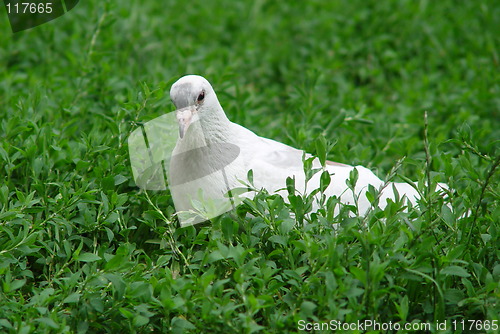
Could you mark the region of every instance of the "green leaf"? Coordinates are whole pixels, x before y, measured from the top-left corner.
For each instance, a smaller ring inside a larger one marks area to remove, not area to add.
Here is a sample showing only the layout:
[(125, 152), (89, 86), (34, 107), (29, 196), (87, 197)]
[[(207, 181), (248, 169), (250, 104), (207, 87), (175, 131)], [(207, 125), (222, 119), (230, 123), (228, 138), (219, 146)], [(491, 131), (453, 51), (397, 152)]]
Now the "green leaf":
[(183, 318), (179, 317), (173, 317), (171, 323), (173, 333), (183, 333), (187, 331), (185, 330), (195, 330), (196, 328), (191, 322)]
[(361, 269), (357, 267), (352, 267), (351, 266), (350, 271), (356, 278), (357, 279), (365, 285), (366, 285), (366, 281), (367, 277), (366, 276), (366, 272)]
[(63, 303), (77, 303), (80, 299), (81, 294), (76, 292), (71, 294), (63, 300)]
[(317, 307), (318, 306), (314, 303), (309, 301), (303, 301), (300, 307), (301, 312), (304, 316), (309, 318), (314, 316), (314, 312)]
[(355, 168), (353, 169), (352, 169), (349, 175), (349, 179), (347, 180), (346, 181), (346, 185), (352, 190), (354, 190), (357, 182), (358, 180), (359, 174), (356, 168)]
[(123, 265), (127, 263), (129, 261), (127, 257), (120, 254), (116, 254), (109, 259), (106, 264), (105, 267), (106, 270), (115, 270), (119, 268)]
[(97, 295), (91, 295), (89, 299), (88, 298), (89, 303), (93, 308), (93, 309), (99, 313), (105, 312), (104, 311), (104, 305), (103, 301), (101, 297)]
[(111, 242), (114, 238), (114, 234), (112, 230), (107, 227), (105, 227), (106, 234), (108, 239), (108, 242)]
[(216, 261), (218, 261), (224, 259), (224, 257), (219, 250), (215, 250), (208, 255), (207, 263), (212, 263)]
[(21, 213), (17, 211), (5, 211), (7, 212), (0, 213), (0, 221), (3, 220), (7, 221), (11, 219), (17, 215)]
[(287, 245), (287, 238), (283, 237), (285, 236), (278, 235), (274, 235), (270, 237), (269, 236), (269, 241), (274, 242), (272, 243), (277, 243), (282, 245), (285, 246)]
[(321, 175), (320, 178), (320, 191), (323, 192), (327, 189), (330, 184), (331, 180), (331, 178), (330, 174), (328, 170), (324, 170)]
[(109, 273), (105, 274), (104, 277), (110, 281), (117, 294), (117, 297), (120, 298), (124, 295), (126, 284), (122, 277), (118, 275)]
[(448, 205), (444, 204), (443, 205), (441, 209), (441, 217), (442, 217), (444, 222), (451, 228), (454, 224), (455, 218), (453, 213)]
[(140, 299), (146, 301), (150, 301), (152, 296), (151, 286), (149, 283), (143, 282), (137, 281), (139, 282), (134, 282), (130, 284), (127, 295), (135, 299)]
[(279, 227), (280, 231), (281, 234), (285, 235), (292, 231), (295, 225), (295, 221), (291, 219), (285, 219), (280, 225)]
[(128, 178), (120, 174), (119, 174), (114, 177), (114, 185), (117, 186), (128, 181)]
[(408, 295), (404, 295), (398, 302), (395, 302), (395, 306), (398, 311), (398, 314), (399, 316), (402, 321), (406, 321), (408, 315), (409, 307), (409, 302)]
[(316, 154), (322, 166), (325, 166), (326, 162), (327, 150), (327, 145), (326, 140), (324, 136), (320, 135), (315, 142), (316, 150)]
[(287, 177), (286, 180), (286, 187), (289, 195), (294, 195), (295, 191), (295, 177), (291, 178), (292, 177)]
[(462, 244), (461, 244), (451, 249), (446, 256), (446, 257), (448, 261), (452, 261), (457, 259), (462, 255), (465, 250), (467, 246), (468, 245)]
[(339, 110), (336, 115), (330, 122), (327, 126), (327, 133), (330, 133), (330, 131), (336, 128), (341, 125), (344, 121), (346, 116), (346, 114), (344, 110)]
[(120, 309), (119, 307), (119, 311), (125, 318), (129, 319), (131, 319), (135, 316), (134, 315), (129, 309), (121, 307)]
[(58, 329), (59, 327), (59, 325), (53, 320), (51, 318), (43, 317), (44, 318), (39, 318), (34, 320), (40, 323), (42, 323), (53, 329)]
[(11, 282), (9, 291), (13, 291), (18, 289), (25, 285), (26, 281), (26, 279), (18, 279), (20, 280), (15, 280)]
[(149, 318), (141, 315), (136, 315), (133, 320), (133, 325), (136, 327), (140, 327), (145, 325), (149, 323)]
[(82, 253), (78, 256), (77, 261), (86, 262), (94, 262), (100, 260), (102, 258), (95, 254), (87, 252), (83, 252), (85, 253)]
[(253, 170), (251, 169), (249, 169), (247, 173), (247, 179), (249, 183), (249, 185), (253, 186)]
[(457, 266), (450, 266), (443, 268), (440, 273), (443, 275), (447, 275), (445, 276), (452, 275), (462, 277), (469, 277), (470, 275), (464, 268)]
[(6, 319), (0, 319), (0, 328), (2, 327), (10, 329), (13, 329), (13, 327), (10, 322)]

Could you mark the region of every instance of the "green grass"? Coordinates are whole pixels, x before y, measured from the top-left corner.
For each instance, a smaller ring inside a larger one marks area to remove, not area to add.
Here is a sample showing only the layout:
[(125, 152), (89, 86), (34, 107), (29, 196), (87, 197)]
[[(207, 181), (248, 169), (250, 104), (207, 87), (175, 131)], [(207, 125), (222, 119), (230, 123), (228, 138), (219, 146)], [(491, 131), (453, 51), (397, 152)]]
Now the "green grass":
[[(12, 36), (4, 7), (0, 8), (0, 331), (13, 333), (106, 332), (277, 333), (298, 332), (298, 321), (321, 322), (336, 320), (348, 323), (367, 320), (398, 323), (448, 321), (448, 333), (452, 321), (500, 321), (500, 212), (499, 203), (500, 71), (499, 48), (500, 6), (497, 1), (307, 1), (285, 2), (192, 1), (82, 2), (68, 14), (45, 25)], [(325, 137), (333, 147), (327, 157), (339, 162), (368, 166), (381, 177), (448, 183), (455, 192), (449, 199), (455, 211), (449, 211), (445, 201), (423, 188), (420, 206), (405, 212), (397, 202), (382, 210), (374, 210), (365, 218), (348, 218), (348, 210), (332, 218), (333, 200), (326, 201), (323, 210), (307, 216), (310, 199), (290, 196), (291, 205), (273, 194), (261, 193), (253, 200), (203, 226), (178, 229), (169, 192), (145, 192), (134, 186), (127, 148), (128, 135), (142, 123), (174, 110), (167, 93), (174, 80), (187, 73), (201, 74), (211, 81), (230, 119), (266, 136), (315, 153), (319, 138)], [(428, 112), (428, 127), (424, 130), (424, 111)], [(401, 158), (400, 168), (390, 172)], [(336, 231), (330, 224), (341, 223)]]

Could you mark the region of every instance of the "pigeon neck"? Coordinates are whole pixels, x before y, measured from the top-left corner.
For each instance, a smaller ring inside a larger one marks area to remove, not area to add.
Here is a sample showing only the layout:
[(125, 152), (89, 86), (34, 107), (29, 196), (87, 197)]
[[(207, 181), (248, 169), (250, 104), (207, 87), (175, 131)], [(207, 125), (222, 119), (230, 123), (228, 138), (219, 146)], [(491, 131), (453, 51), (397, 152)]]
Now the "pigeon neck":
[(203, 117), (200, 119), (200, 123), (203, 134), (205, 138), (205, 142), (208, 144), (220, 142), (227, 142), (230, 137), (229, 132), (231, 123), (225, 114), (223, 110), (219, 105), (211, 111), (209, 115), (205, 115), (208, 117)]

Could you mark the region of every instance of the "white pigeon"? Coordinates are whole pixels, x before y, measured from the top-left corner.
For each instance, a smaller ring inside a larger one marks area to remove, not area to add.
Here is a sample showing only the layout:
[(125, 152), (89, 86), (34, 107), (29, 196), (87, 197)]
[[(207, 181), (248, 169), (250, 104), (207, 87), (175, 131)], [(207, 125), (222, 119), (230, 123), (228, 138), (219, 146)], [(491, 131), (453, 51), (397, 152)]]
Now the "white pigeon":
[[(170, 96), (177, 109), (176, 115), (179, 126), (179, 138), (173, 151), (170, 163), (170, 188), (175, 207), (177, 212), (196, 212), (205, 211), (205, 216), (214, 202), (219, 208), (212, 212), (212, 217), (228, 210), (238, 202), (234, 194), (227, 195), (231, 189), (242, 187), (242, 183), (248, 183), (247, 176), (250, 169), (253, 173), (253, 184), (256, 189), (264, 188), (270, 193), (278, 192), (286, 198), (286, 177), (294, 177), (296, 190), (303, 194), (318, 188), (320, 184), (320, 173), (316, 173), (306, 185), (303, 164), (304, 152), (279, 142), (261, 137), (244, 127), (229, 121), (211, 85), (205, 78), (195, 75), (188, 75), (181, 78), (171, 86)], [(395, 199), (394, 188), (398, 193), (400, 198), (404, 198), (414, 204), (419, 197), (418, 192), (407, 183), (390, 183), (386, 184), (371, 171), (363, 166), (351, 166), (327, 161), (325, 168), (331, 175), (331, 182), (325, 192), (326, 196), (337, 196), (341, 203), (354, 205), (357, 196), (358, 213), (363, 216), (372, 206), (365, 195), (369, 185), (381, 191), (379, 206), (383, 209), (387, 204), (387, 198)], [(358, 171), (358, 179), (353, 192), (346, 183), (353, 168)], [(322, 168), (318, 158), (313, 160), (313, 168)], [(184, 226), (190, 223), (186, 219)], [(195, 223), (206, 219), (198, 219)]]

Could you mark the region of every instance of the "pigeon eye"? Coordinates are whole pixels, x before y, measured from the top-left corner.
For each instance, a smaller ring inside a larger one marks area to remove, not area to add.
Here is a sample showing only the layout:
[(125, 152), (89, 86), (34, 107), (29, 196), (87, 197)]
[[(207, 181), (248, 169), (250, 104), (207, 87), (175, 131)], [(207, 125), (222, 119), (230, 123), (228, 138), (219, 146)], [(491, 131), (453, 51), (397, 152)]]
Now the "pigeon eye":
[(205, 94), (205, 92), (203, 91), (198, 95), (197, 100), (197, 102), (200, 103), (204, 100)]

